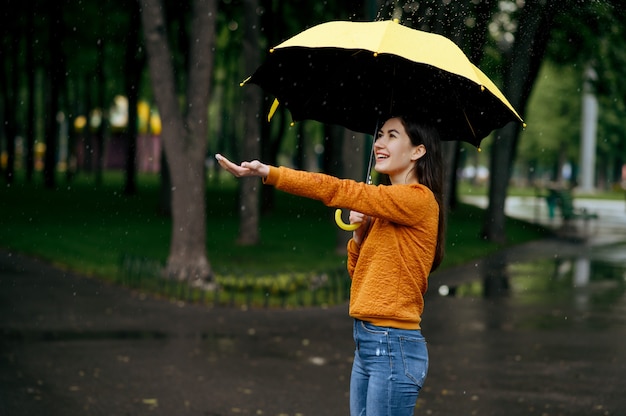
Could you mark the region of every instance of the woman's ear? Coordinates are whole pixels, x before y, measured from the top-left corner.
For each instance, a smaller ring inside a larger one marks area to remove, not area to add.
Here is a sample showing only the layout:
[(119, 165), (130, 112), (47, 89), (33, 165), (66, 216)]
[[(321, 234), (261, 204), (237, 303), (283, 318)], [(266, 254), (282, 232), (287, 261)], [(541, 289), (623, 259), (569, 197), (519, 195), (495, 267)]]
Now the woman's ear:
[(426, 154), (426, 149), (424, 145), (420, 144), (414, 148), (411, 158), (412, 161), (415, 161), (419, 159)]

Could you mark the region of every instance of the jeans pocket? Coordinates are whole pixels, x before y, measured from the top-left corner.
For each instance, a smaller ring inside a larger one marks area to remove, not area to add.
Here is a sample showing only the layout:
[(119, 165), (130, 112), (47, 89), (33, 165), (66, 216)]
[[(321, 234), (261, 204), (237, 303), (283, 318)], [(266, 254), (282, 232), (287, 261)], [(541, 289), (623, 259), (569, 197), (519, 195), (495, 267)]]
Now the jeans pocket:
[(370, 334), (380, 335), (384, 335), (384, 336), (388, 335), (388, 330), (384, 328), (379, 327), (368, 322), (363, 321), (359, 321), (359, 323), (364, 331), (365, 331)]
[(410, 379), (421, 389), (425, 381), (428, 370), (428, 352), (425, 340), (413, 338), (401, 337), (400, 340), (400, 345), (405, 374)]

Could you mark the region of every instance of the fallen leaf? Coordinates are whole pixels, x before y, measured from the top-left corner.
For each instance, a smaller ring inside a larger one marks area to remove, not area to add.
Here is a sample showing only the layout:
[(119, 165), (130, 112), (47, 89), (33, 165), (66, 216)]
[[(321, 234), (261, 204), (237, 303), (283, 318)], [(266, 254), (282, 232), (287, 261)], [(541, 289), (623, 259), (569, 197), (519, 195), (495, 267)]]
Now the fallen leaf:
[(142, 399), (142, 403), (147, 405), (157, 407), (158, 405), (158, 399), (154, 398), (145, 398), (147, 399)]

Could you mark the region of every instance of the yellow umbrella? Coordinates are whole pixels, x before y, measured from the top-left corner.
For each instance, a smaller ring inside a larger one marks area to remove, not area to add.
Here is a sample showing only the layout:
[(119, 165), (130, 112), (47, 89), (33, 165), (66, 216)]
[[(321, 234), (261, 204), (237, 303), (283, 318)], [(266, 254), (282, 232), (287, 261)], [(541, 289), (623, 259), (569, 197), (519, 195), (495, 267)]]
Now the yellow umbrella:
[[(462, 140), (479, 147), (481, 140), (493, 130), (513, 121), (523, 122), (519, 115), (492, 81), (470, 61), (456, 44), (442, 36), (406, 27), (395, 21), (357, 22), (335, 21), (318, 25), (306, 30), (271, 49), (268, 58), (246, 82), (257, 84), (276, 97), (268, 118), (273, 114), (279, 101), (289, 109), (295, 121), (310, 119), (330, 124), (338, 124), (354, 131), (376, 135), (379, 125), (390, 117), (406, 115), (420, 117), (436, 126), (443, 140)], [(346, 225), (341, 219), (341, 211), (337, 209), (335, 217), (337, 224), (344, 230), (354, 230), (359, 225)]]
[(358, 22), (334, 21), (312, 27), (272, 48), (267, 59), (246, 82), (259, 85), (289, 109), (295, 121), (311, 119), (330, 124), (338, 124), (358, 132), (375, 134), (378, 124), (391, 116), (406, 115), (418, 115), (437, 125), (443, 140), (463, 140), (478, 147), (481, 140), (493, 130), (513, 121), (523, 122), (521, 118), (494, 83), (468, 59), (461, 49), (446, 37), (409, 28), (394, 21)]

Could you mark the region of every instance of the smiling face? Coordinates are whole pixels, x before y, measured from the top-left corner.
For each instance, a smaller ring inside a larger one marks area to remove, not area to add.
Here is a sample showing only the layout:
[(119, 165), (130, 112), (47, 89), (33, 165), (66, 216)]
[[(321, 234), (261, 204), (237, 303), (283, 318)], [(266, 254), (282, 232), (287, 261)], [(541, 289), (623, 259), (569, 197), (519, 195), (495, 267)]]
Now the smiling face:
[(426, 152), (424, 144), (414, 145), (411, 141), (400, 118), (392, 118), (387, 120), (378, 133), (376, 141), (374, 145), (375, 149), (376, 161), (375, 170), (380, 173), (388, 175), (392, 184), (399, 184), (418, 183), (418, 179), (413, 170), (415, 166), (415, 161), (422, 157)]

